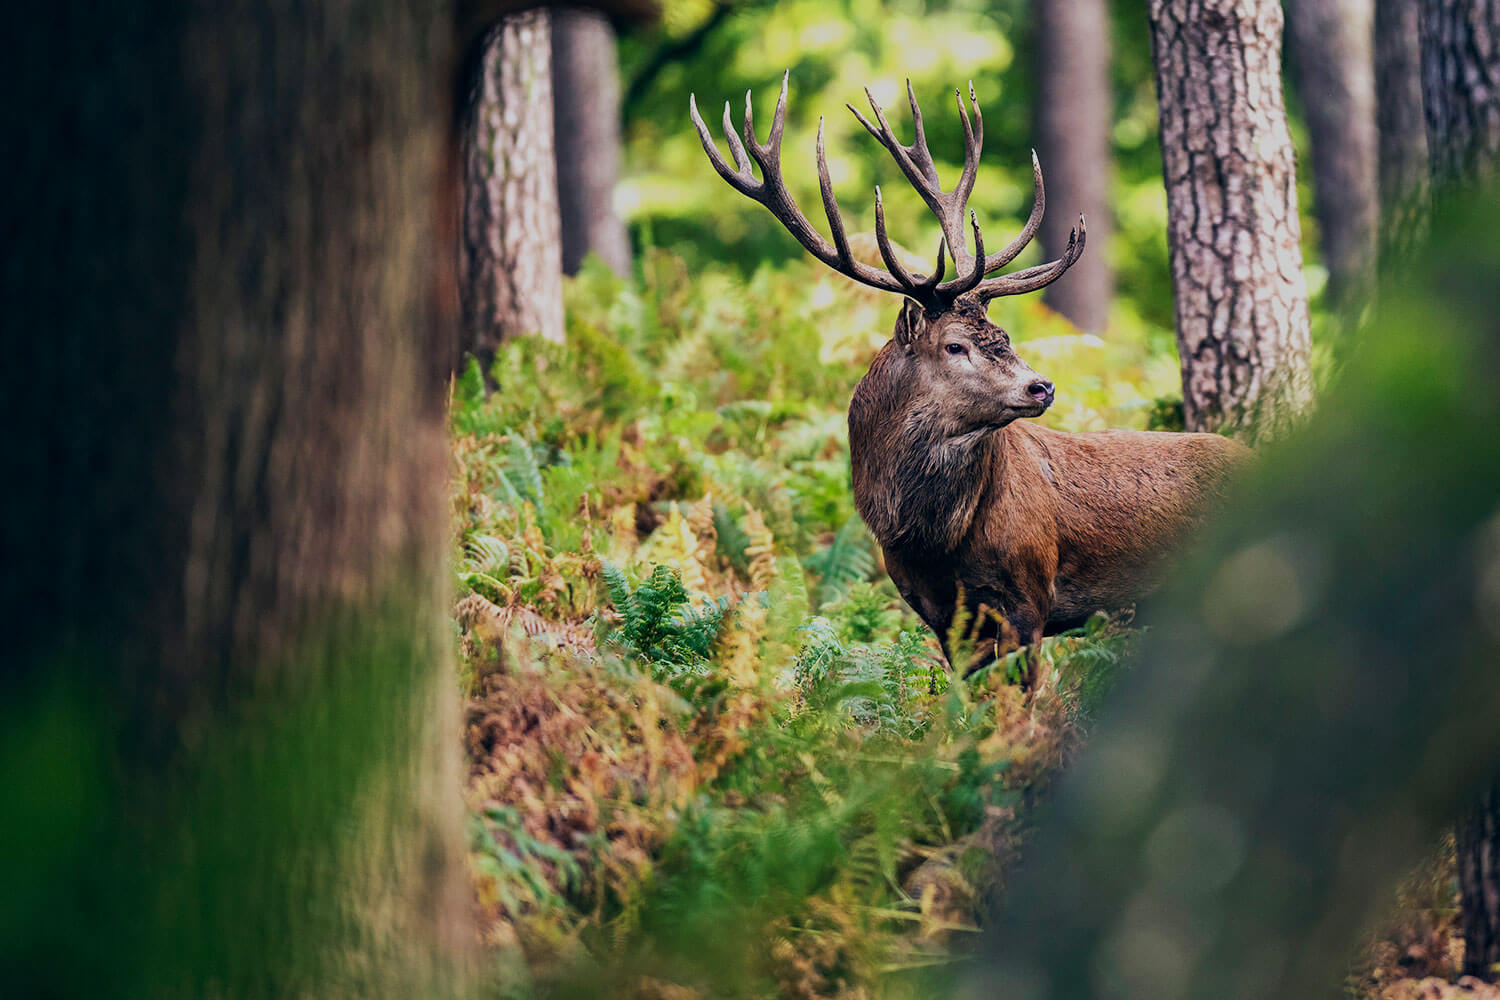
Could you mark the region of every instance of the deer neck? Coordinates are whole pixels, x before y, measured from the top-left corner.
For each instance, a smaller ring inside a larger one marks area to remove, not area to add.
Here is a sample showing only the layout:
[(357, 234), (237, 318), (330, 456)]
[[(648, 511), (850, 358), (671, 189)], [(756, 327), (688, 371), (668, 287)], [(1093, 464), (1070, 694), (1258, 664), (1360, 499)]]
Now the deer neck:
[(967, 538), (982, 499), (1003, 469), (1007, 428), (988, 428), (955, 436), (948, 433), (915, 400), (888, 397), (884, 406), (862, 406), (858, 390), (850, 412), (850, 443), (856, 503), (875, 536), (884, 547), (950, 553)]

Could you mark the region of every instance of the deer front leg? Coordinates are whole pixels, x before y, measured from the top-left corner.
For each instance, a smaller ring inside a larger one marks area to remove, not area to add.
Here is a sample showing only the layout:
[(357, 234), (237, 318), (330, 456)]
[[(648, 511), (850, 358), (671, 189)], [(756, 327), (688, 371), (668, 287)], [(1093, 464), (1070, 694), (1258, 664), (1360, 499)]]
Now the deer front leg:
[(975, 642), (971, 658), (965, 670), (965, 675), (991, 663), (1018, 647), (1026, 647), (1027, 651), (1021, 675), (1021, 686), (1029, 688), (1036, 671), (1039, 642), (1043, 634), (1046, 615), (1045, 609), (1030, 601), (1007, 599), (1000, 595), (981, 595), (973, 608), (975, 626), (972, 630)]

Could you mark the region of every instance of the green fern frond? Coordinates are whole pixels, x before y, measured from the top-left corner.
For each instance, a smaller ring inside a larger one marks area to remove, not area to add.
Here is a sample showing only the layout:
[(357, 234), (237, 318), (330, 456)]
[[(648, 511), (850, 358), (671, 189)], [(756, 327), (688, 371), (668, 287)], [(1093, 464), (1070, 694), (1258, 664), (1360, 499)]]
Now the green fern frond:
[(510, 565), (510, 551), (505, 542), (494, 536), (476, 533), (469, 536), (464, 545), (465, 560), (469, 568), (478, 573), (503, 575), (508, 572)]
[(853, 585), (868, 580), (875, 570), (875, 562), (867, 530), (858, 518), (851, 518), (842, 525), (828, 545), (803, 560), (804, 567), (819, 579), (817, 593), (819, 606), (833, 603), (846, 594)]
[(504, 477), (521, 497), (540, 507), (544, 497), (544, 487), (540, 466), (531, 445), (519, 435), (511, 435), (508, 442), (503, 471)]

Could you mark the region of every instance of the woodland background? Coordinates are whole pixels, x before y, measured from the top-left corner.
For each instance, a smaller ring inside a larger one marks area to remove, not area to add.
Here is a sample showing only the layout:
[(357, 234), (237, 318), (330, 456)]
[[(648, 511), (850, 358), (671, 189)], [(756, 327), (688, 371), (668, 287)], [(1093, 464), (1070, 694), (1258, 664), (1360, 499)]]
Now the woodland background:
[[(284, 3), (138, 6), (115, 22), (65, 10), (28, 13), (7, 122), (19, 145), (4, 279), (14, 357), (4, 376), (16, 494), (5, 519), (4, 606), (15, 610), (0, 718), (0, 853), (7, 871), (0, 968), (22, 995), (229, 996), (1118, 996), (1481, 996), (1500, 956), (1496, 529), (1495, 209), (1484, 193), (1499, 144), (1500, 6), (1480, 0), (1288, 3), (1284, 74), (1279, 4), (1238, 2), (686, 3), (554, 16), (483, 3)], [(821, 270), (770, 217), (715, 176), (686, 117), (754, 89), (762, 134), (789, 68), (786, 176), (805, 209), (817, 203), (813, 140), (825, 114), (830, 167), (851, 230), (866, 230), (877, 183), (899, 242), (924, 256), (937, 232), (878, 145), (839, 107), (869, 85), (905, 135), (901, 80), (911, 77), (944, 178), (961, 144), (946, 94), (972, 79), (987, 128), (974, 205), (988, 233), (1009, 235), (1030, 210), (1030, 147), (1048, 176), (1049, 227), (1021, 266), (1055, 255), (1080, 210), (1090, 217), (1085, 261), (1041, 300), (1001, 300), (990, 315), (1060, 390), (1047, 421), (1063, 429), (1206, 426), (1265, 440), (1240, 502), (1137, 623), (1104, 621), (1044, 643), (1041, 683), (1023, 692), (1014, 655), (961, 679), (896, 594), (852, 505), (843, 421), (849, 393), (889, 331), (897, 303)], [(1265, 409), (1224, 382), (1184, 405), (1178, 352), (1194, 303), (1234, 298), (1213, 282), (1174, 283), (1173, 250), (1226, 269), (1268, 344), (1256, 384), (1297, 383)], [(1237, 217), (1292, 265), (1173, 231), (1169, 182), (1268, 178), (1269, 208)], [(1158, 84), (1212, 74), (1228, 51), (1253, 85), (1159, 128)], [(1212, 176), (1174, 170), (1173, 148), (1235, 124)], [(593, 130), (618, 101), (619, 146)]]

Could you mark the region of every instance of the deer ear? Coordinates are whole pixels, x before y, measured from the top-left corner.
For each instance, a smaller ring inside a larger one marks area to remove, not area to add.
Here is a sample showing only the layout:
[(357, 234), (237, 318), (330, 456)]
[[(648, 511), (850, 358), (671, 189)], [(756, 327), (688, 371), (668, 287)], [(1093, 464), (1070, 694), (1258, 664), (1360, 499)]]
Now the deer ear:
[(916, 342), (925, 331), (926, 321), (925, 310), (915, 302), (909, 299), (904, 299), (901, 311), (896, 322), (894, 334), (897, 344), (909, 351), (913, 349)]

